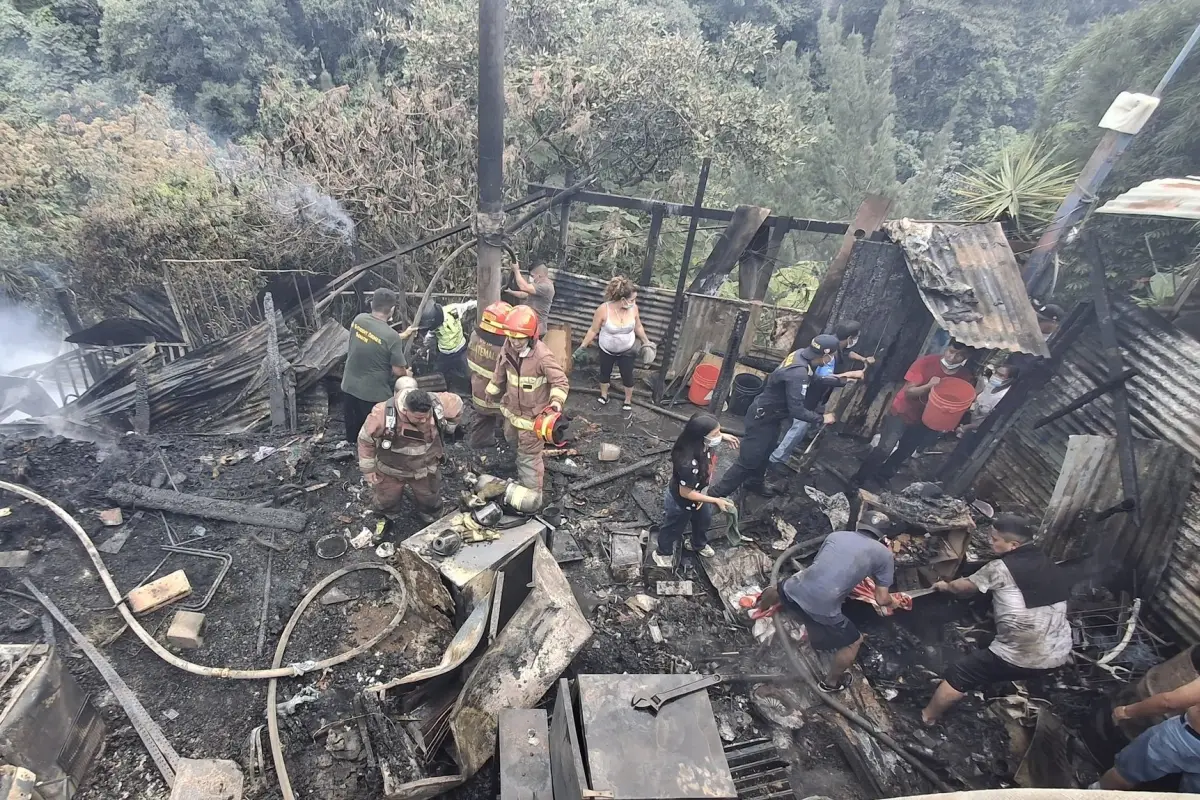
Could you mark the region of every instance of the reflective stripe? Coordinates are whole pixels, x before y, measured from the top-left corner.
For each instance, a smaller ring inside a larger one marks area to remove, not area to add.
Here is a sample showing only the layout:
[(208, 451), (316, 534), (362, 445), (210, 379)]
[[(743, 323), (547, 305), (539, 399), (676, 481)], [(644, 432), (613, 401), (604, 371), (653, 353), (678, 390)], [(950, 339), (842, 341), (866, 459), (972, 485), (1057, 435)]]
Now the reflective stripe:
[(359, 462), (360, 471), (364, 473), (368, 473), (376, 471), (377, 467), (377, 461), (374, 459), (360, 459)]
[(474, 373), (490, 380), (494, 372), (494, 369), (482, 366), (476, 363), (468, 358), (468, 367)]
[(555, 386), (550, 392), (550, 398), (552, 402), (556, 400), (565, 403), (568, 394), (567, 391)]
[(480, 409), (495, 410), (502, 408), (499, 402), (493, 402), (473, 396), (472, 400), (475, 407)]
[(420, 468), (410, 471), (390, 467), (384, 464), (380, 464), (377, 468), (377, 471), (385, 475), (396, 478), (413, 480), (422, 478), (436, 473), (437, 469), (436, 465), (428, 467)]
[(518, 386), (521, 391), (534, 391), (544, 385), (548, 380), (543, 376), (530, 376), (522, 377), (515, 370), (508, 366), (507, 373), (509, 383)]
[(486, 393), (490, 395), (500, 395), (501, 391), (499, 387), (490, 380), (485, 390)]
[(501, 407), (501, 411), (506, 419), (517, 429), (531, 431), (533, 430), (533, 420), (528, 418), (522, 417), (511, 411), (505, 407)]
[(407, 456), (417, 456), (427, 454), (434, 444), (431, 442), (425, 444), (402, 447), (392, 447), (390, 452)]

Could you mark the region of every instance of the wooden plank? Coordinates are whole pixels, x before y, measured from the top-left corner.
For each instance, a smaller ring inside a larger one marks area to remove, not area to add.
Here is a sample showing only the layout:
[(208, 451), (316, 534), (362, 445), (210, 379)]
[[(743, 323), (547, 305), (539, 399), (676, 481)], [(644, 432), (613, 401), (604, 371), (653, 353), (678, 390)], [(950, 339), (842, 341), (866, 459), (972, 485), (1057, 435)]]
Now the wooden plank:
[(648, 235), (646, 253), (639, 282), (639, 286), (649, 286), (652, 279), (654, 262), (656, 257), (665, 211), (663, 204), (655, 202), (651, 211), (651, 223)]
[(500, 800), (554, 800), (550, 756), (548, 720), (546, 711), (539, 709), (506, 709), (499, 714), (498, 744), (500, 781)]
[(715, 294), (725, 277), (732, 269), (763, 224), (770, 213), (770, 209), (756, 206), (740, 205), (734, 211), (733, 218), (719, 236), (710, 253), (689, 286), (687, 291), (692, 293)]

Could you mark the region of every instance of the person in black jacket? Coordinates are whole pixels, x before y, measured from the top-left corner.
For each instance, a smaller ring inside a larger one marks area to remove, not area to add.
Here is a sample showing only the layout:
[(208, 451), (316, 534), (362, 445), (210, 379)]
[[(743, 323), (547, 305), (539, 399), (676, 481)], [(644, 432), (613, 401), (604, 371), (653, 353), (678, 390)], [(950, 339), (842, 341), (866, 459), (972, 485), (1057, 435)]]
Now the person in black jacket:
[(816, 337), (809, 347), (791, 353), (768, 378), (761, 394), (755, 398), (745, 417), (745, 431), (737, 460), (711, 488), (710, 495), (725, 498), (745, 483), (750, 490), (762, 494), (768, 493), (763, 481), (771, 452), (778, 442), (782, 423), (797, 420), (813, 425), (832, 424), (836, 418), (832, 413), (822, 414), (804, 405), (805, 393), (816, 369), (832, 360), (840, 344), (835, 335), (823, 334)]
[[(664, 516), (657, 538), (656, 562), (663, 566), (670, 565), (676, 544), (681, 541), (684, 549), (697, 552), (701, 557), (710, 558), (716, 554), (707, 541), (707, 535), (715, 507), (729, 514), (735, 508), (732, 500), (707, 495), (707, 489), (716, 459), (716, 448), (723, 442), (737, 448), (739, 444), (737, 437), (722, 432), (717, 417), (701, 412), (690, 417), (671, 450), (672, 476), (664, 497)], [(690, 537), (685, 537), (685, 530), (690, 524)]]

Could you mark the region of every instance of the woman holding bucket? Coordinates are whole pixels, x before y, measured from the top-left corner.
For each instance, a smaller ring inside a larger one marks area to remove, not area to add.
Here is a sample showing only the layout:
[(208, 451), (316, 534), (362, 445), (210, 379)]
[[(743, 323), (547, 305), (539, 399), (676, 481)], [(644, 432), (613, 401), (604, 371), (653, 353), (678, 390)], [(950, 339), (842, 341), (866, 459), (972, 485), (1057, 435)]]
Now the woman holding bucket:
[[(737, 449), (740, 441), (735, 437), (721, 431), (718, 419), (700, 411), (692, 416), (675, 442), (671, 452), (672, 476), (664, 498), (664, 517), (658, 534), (655, 562), (662, 566), (668, 566), (673, 558), (676, 543), (682, 539), (684, 549), (696, 551), (701, 557), (712, 558), (716, 553), (707, 542), (707, 533), (710, 526), (714, 507), (728, 513), (735, 508), (732, 500), (707, 495), (707, 491), (716, 463), (715, 448), (724, 441)], [(684, 537), (685, 530), (690, 524), (690, 537)]]
[(925, 355), (914, 361), (904, 376), (905, 385), (896, 395), (883, 422), (878, 443), (867, 456), (854, 479), (859, 484), (874, 480), (885, 485), (918, 449), (930, 445), (943, 433), (954, 430), (975, 399), (974, 381), (967, 363), (972, 349), (953, 339), (944, 352)]
[(600, 352), (599, 366), (600, 376), (598, 403), (607, 405), (610, 379), (614, 365), (618, 367), (624, 391), (624, 404), (622, 409), (625, 414), (632, 414), (632, 403), (635, 359), (641, 350), (651, 346), (640, 319), (637, 303), (637, 286), (626, 277), (617, 276), (609, 281), (605, 291), (605, 302), (595, 309), (591, 326), (573, 356), (578, 359), (593, 341), (597, 341)]

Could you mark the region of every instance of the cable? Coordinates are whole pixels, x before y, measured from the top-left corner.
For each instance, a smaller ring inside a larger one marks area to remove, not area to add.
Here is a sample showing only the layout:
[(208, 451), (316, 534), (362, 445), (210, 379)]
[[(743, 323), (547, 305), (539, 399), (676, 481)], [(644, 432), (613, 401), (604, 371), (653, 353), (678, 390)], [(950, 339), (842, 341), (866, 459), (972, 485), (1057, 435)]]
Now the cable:
[[(406, 590), (397, 613), (387, 625), (371, 640), (344, 653), (315, 662), (307, 662), (269, 669), (236, 669), (198, 665), (180, 658), (163, 647), (142, 627), (127, 606), (89, 536), (72, 516), (55, 503), (22, 486), (0, 481), (0, 490), (7, 490), (47, 508), (66, 524), (84, 546), (115, 606), (132, 632), (160, 658), (175, 667), (190, 673), (206, 677), (246, 680), (257, 680), (299, 676), (308, 672), (323, 670), (350, 660), (369, 650), (394, 630), (402, 620), (407, 602)], [(372, 564), (359, 566), (364, 569), (368, 566), (389, 571), (403, 587), (402, 576), (389, 566)]]
[[(802, 660), (783, 624), (781, 613), (777, 612), (773, 619), (777, 638), (782, 641), (785, 654), (800, 677), (826, 705), (891, 749), (943, 793), (950, 793), (954, 791), (946, 784), (928, 767), (893, 738), (872, 723), (820, 689), (816, 680)], [(782, 565), (808, 545), (802, 544), (792, 546), (778, 557), (772, 568), (770, 585), (778, 587)]]
[[(330, 585), (345, 575), (355, 571), (372, 569), (386, 572), (394, 578), (400, 587), (401, 595), (396, 603), (397, 611), (391, 623), (358, 650), (371, 649), (393, 631), (404, 615), (408, 601), (407, 589), (399, 572), (389, 565), (368, 563), (349, 566), (332, 573), (313, 587), (300, 602), (280, 635), (272, 664), (273, 669), (279, 667), (291, 635), (300, 618), (310, 603)], [(292, 790), (284, 759), (279, 732), (276, 701), (277, 691), (277, 678), (272, 676), (268, 684), (267, 701), (267, 713), (268, 731), (272, 757), (284, 800), (294, 800), (295, 796)]]

